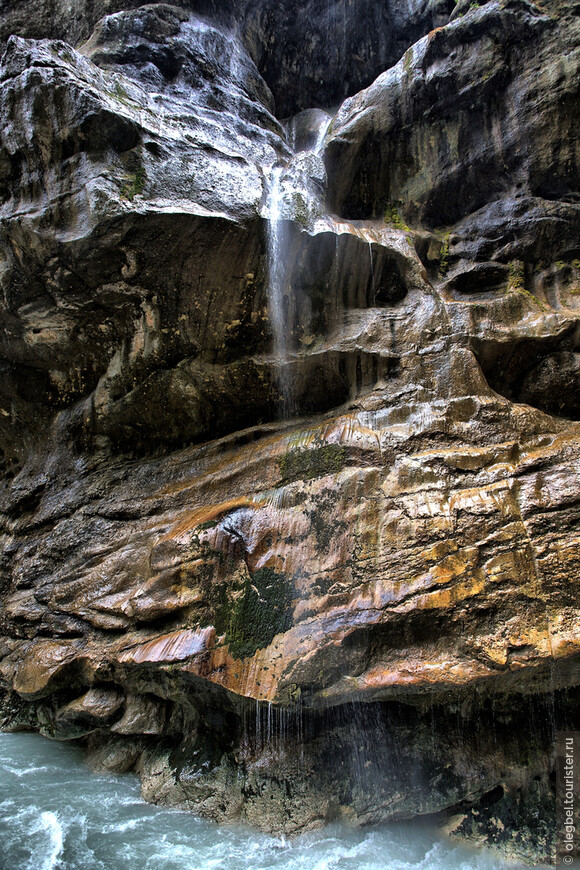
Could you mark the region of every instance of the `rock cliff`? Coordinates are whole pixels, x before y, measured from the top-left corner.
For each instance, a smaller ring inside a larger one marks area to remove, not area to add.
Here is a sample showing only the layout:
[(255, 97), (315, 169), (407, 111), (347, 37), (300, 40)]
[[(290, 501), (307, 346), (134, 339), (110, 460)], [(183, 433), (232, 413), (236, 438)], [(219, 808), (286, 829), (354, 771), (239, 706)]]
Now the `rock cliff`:
[(138, 770), (148, 799), (190, 808), (216, 820), (243, 819), (261, 828), (292, 833), (341, 817), (359, 823), (437, 814), (456, 834), (497, 844), (509, 854), (542, 861), (553, 856), (554, 731), (576, 728), (580, 667), (580, 17), (573, 1), (410, 2), (222, 0), (168, 4), (114, 1), (59, 3), (3, 3), (0, 32), (5, 48), (0, 70), (0, 452), (3, 481), (0, 508), (0, 670), (4, 728), (34, 728), (54, 738), (82, 740), (94, 766)]

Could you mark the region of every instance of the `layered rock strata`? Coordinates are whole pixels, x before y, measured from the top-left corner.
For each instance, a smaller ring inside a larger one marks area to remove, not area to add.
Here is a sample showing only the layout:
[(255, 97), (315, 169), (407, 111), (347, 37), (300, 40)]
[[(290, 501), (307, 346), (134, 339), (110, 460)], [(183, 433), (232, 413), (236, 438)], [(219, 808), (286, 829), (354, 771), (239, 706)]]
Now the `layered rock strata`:
[[(438, 814), (460, 835), (494, 842), (510, 854), (546, 861), (553, 856), (554, 732), (578, 727), (580, 514), (580, 298), (579, 109), (580, 20), (572, 3), (494, 2), (479, 5), (426, 3), (414, 11), (385, 8), (379, 23), (358, 3), (344, 5), (349, 38), (338, 42), (324, 15), (339, 21), (338, 3), (310, 25), (336, 54), (316, 56), (317, 38), (307, 40), (298, 66), (294, 22), (268, 3), (192, 8), (186, 3), (103, 8), (68, 23), (57, 15), (24, 24), (10, 3), (1, 31), (9, 38), (0, 73), (1, 332), (0, 443), (2, 448), (0, 673), (5, 727), (33, 727), (56, 739), (82, 740), (94, 765), (139, 771), (147, 798), (189, 808), (217, 820), (242, 819), (264, 829), (294, 833), (339, 817), (360, 823)], [(283, 240), (284, 358), (274, 353), (271, 227)]]

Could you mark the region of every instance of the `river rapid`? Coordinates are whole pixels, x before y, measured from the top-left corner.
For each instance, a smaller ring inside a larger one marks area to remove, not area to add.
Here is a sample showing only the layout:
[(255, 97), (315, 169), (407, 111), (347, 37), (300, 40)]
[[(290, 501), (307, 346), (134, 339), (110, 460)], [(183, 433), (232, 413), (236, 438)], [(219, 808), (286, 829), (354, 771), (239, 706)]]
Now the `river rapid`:
[(335, 825), (292, 839), (268, 835), (240, 827), (216, 825), (187, 813), (151, 806), (140, 798), (138, 779), (132, 775), (95, 775), (84, 764), (82, 751), (75, 746), (51, 741), (33, 733), (0, 734), (0, 870), (276, 870), (474, 870), (514, 870), (522, 865), (508, 864), (491, 854), (450, 843), (431, 830), (412, 823), (361, 829)]

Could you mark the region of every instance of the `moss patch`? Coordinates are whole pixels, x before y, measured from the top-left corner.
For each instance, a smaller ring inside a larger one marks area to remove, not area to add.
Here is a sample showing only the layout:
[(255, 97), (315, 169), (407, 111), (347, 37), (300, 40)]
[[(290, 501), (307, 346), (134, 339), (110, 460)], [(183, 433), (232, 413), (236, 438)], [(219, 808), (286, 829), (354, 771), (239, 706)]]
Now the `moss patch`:
[(549, 310), (548, 306), (525, 288), (525, 264), (519, 260), (515, 260), (509, 263), (508, 282), (507, 287), (508, 291), (515, 291), (522, 295), (539, 307), (545, 312)]
[(537, 297), (529, 291), (520, 288), (517, 292), (518, 292), (539, 307), (543, 312), (549, 312), (549, 307)]
[(306, 228), (309, 224), (309, 216), (307, 203), (303, 195), (299, 192), (294, 192), (292, 196), (293, 219), (301, 225)]
[(197, 527), (198, 531), (212, 529), (217, 527), (219, 523), (219, 519), (210, 519), (199, 524)]
[(329, 444), (313, 449), (294, 449), (287, 452), (278, 460), (281, 476), (281, 483), (286, 483), (297, 480), (308, 480), (339, 472), (345, 467), (346, 453), (346, 447), (335, 444)]
[(525, 290), (525, 273), (524, 262), (517, 260), (515, 260), (509, 263), (508, 282), (508, 290)]
[(218, 634), (225, 634), (227, 643), (232, 656), (239, 659), (251, 656), (258, 650), (269, 645), (276, 634), (286, 631), (292, 626), (292, 588), (284, 574), (279, 574), (267, 566), (255, 572), (252, 576), (247, 578), (238, 596), (233, 602), (224, 594), (215, 616), (215, 626)]
[(136, 195), (142, 194), (144, 188), (146, 176), (145, 171), (143, 167), (139, 167), (135, 173), (129, 177), (123, 186), (120, 193), (121, 197), (132, 201)]
[(438, 273), (441, 278), (443, 278), (447, 275), (449, 268), (449, 244), (450, 230), (444, 234), (439, 255), (439, 266)]
[(404, 231), (410, 231), (410, 229), (401, 217), (398, 209), (400, 204), (396, 203), (389, 203), (386, 208), (385, 213), (385, 223), (397, 229)]

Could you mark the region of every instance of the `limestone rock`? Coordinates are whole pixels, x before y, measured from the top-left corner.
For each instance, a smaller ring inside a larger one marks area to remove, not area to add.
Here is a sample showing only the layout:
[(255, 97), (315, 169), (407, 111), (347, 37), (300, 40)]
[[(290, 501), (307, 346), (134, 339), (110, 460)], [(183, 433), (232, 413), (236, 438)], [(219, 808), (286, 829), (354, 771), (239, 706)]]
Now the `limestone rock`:
[(131, 695), (126, 700), (125, 710), (122, 717), (110, 730), (115, 733), (128, 735), (137, 734), (162, 734), (164, 729), (163, 703), (152, 697)]
[(50, 736), (65, 739), (77, 738), (90, 733), (99, 727), (103, 727), (109, 724), (123, 703), (123, 694), (116, 688), (111, 689), (93, 687), (81, 696), (57, 710), (52, 731)]
[[(54, 737), (83, 740), (92, 766), (139, 772), (145, 797), (223, 820), (241, 819), (263, 829), (294, 833), (337, 818), (362, 823), (462, 810), (454, 829), (540, 861), (551, 859), (553, 729), (576, 730), (580, 659), (579, 419), (580, 289), (578, 174), (578, 14), (572, 2), (493, 1), (478, 7), (440, 3), (348, 5), (318, 6), (226, 1), (212, 5), (95, 3), (68, 22), (59, 2), (25, 26), (16, 3), (3, 9), (2, 34), (10, 35), (0, 71), (0, 441), (3, 477), (0, 510), (0, 677), (3, 728), (34, 727)], [(271, 255), (274, 228), (282, 256), (283, 354), (274, 341)], [(515, 807), (521, 809), (521, 839), (510, 837)], [(309, 14), (297, 54), (299, 12)]]

